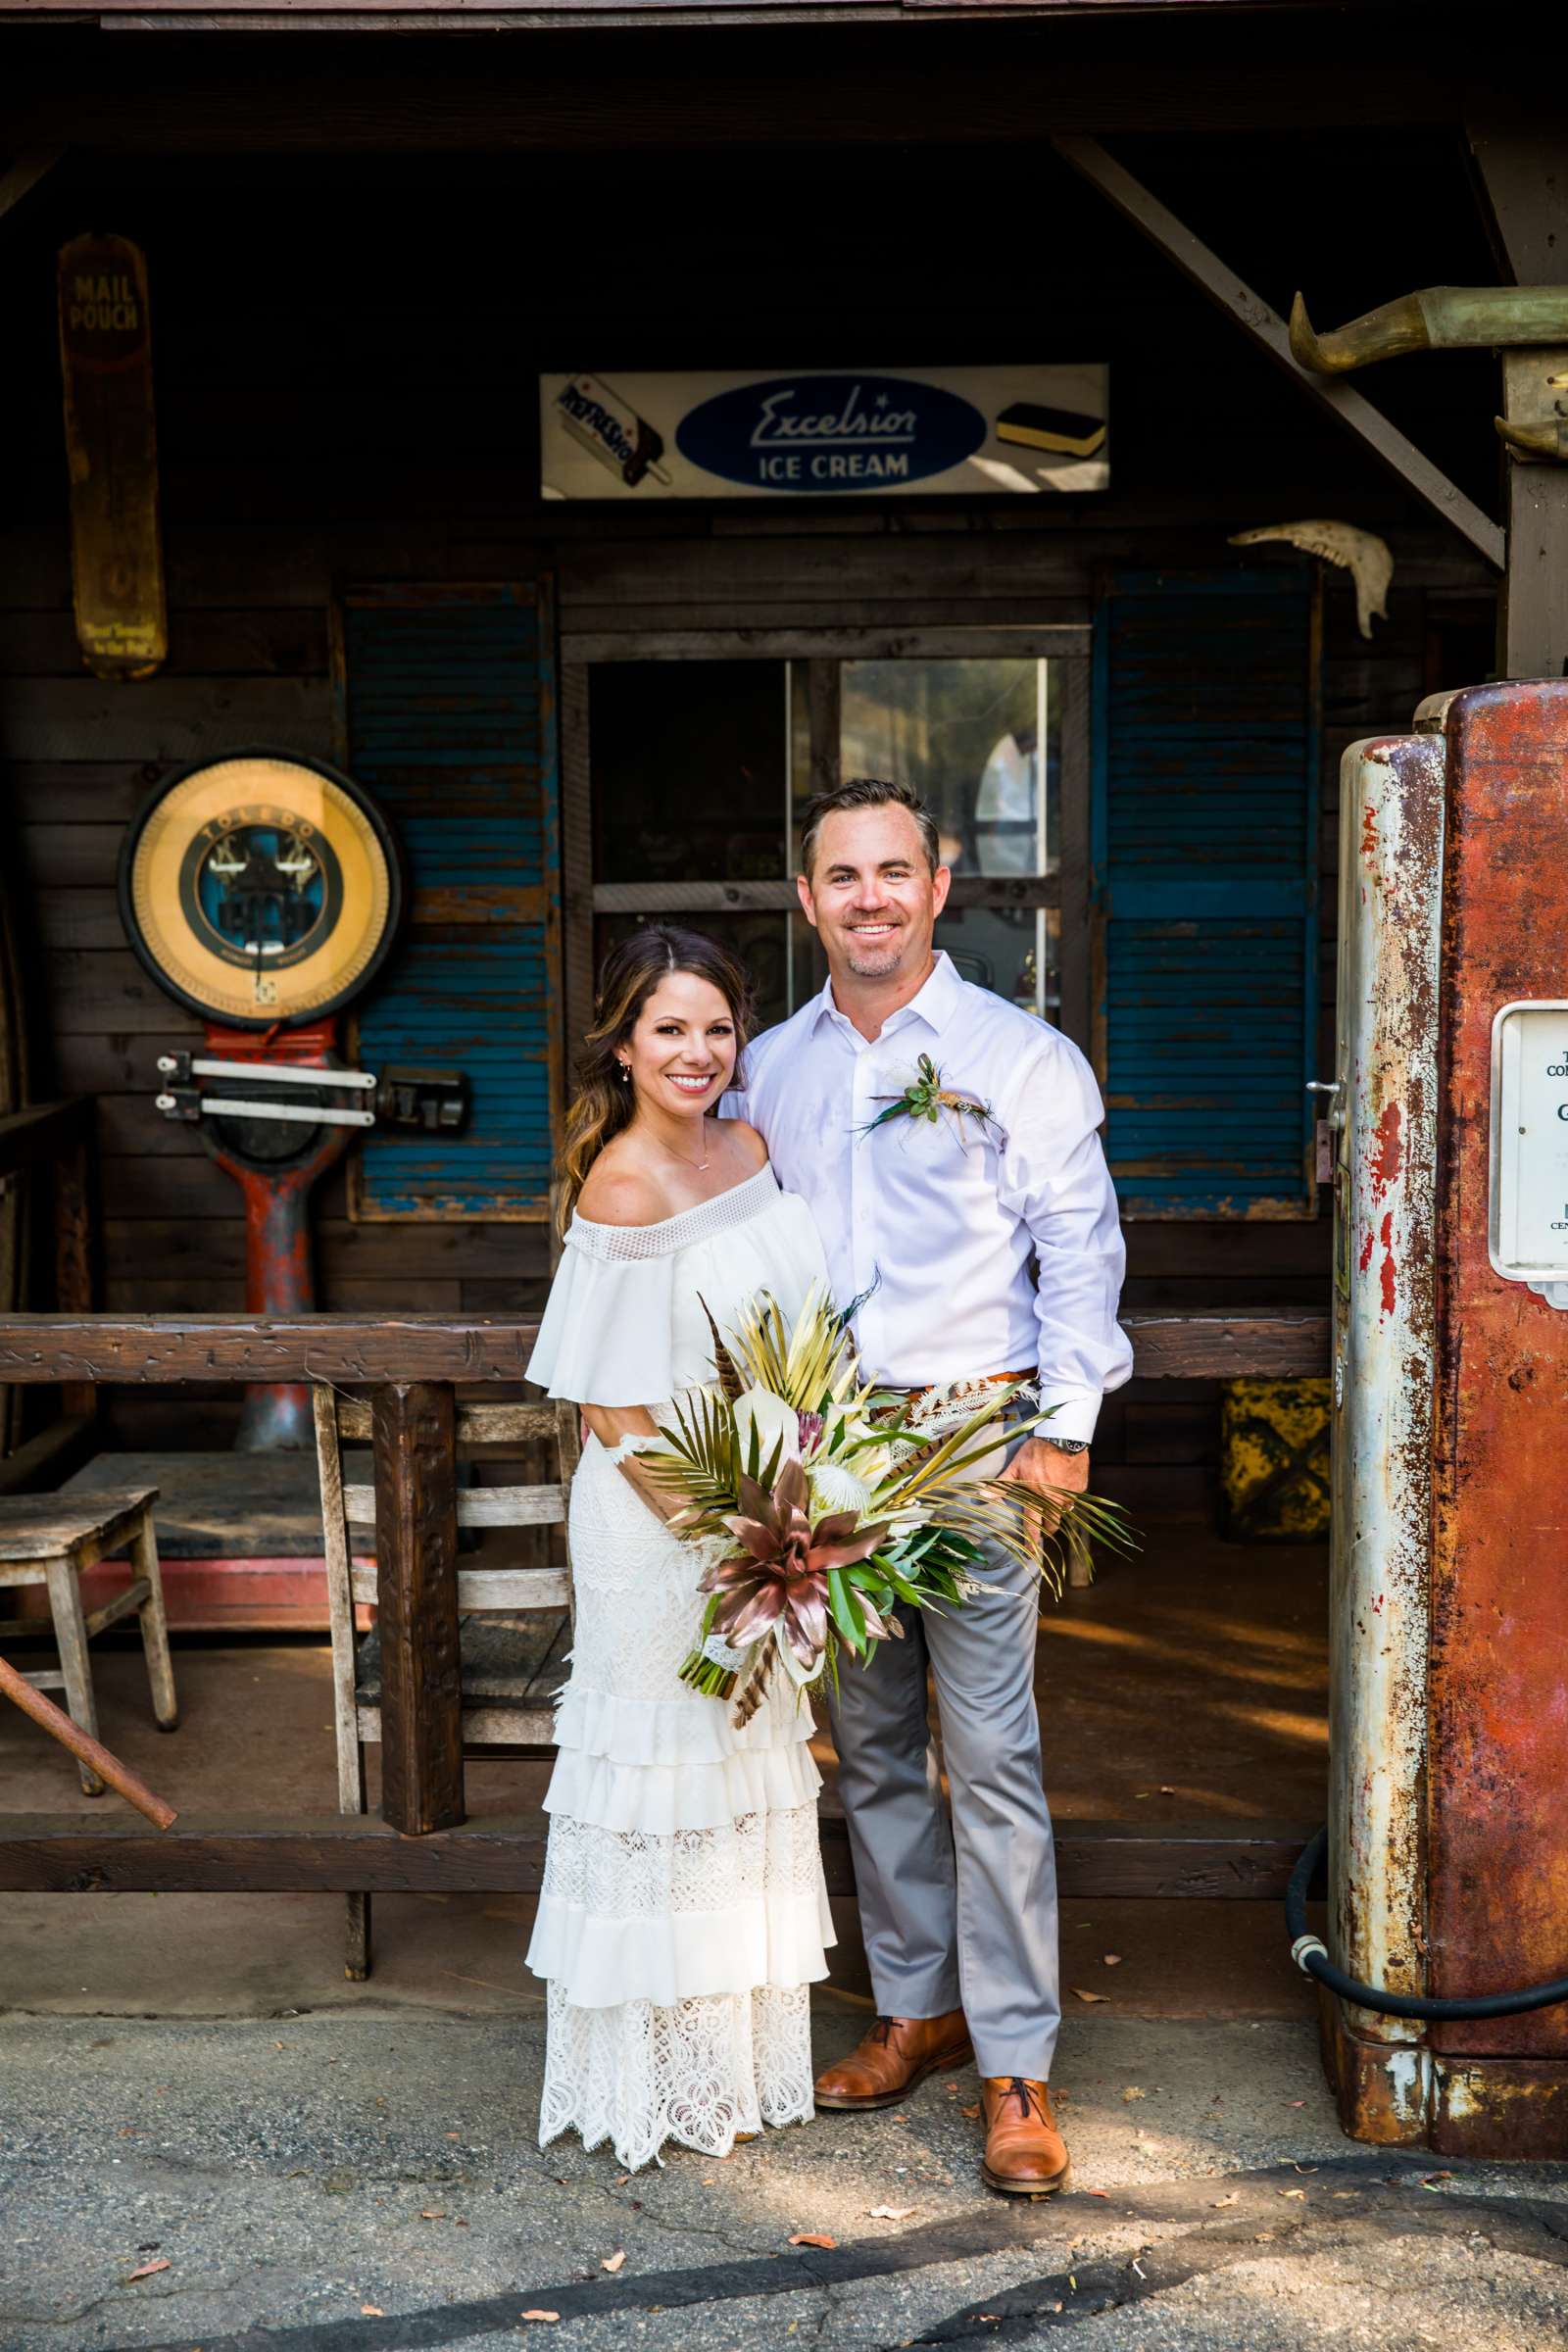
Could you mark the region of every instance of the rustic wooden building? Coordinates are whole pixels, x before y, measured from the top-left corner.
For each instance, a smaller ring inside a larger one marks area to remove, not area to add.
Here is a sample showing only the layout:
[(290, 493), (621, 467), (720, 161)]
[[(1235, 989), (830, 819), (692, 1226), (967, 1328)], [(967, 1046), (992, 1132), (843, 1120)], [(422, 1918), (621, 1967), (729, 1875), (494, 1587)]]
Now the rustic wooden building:
[[(637, 910), (680, 906), (741, 938), (778, 1012), (791, 960), (786, 793), (832, 765), (851, 665), (1050, 659), (1066, 721), (1050, 924), (1060, 945), (1054, 1011), (1100, 1060), (1133, 1253), (1129, 1304), (1175, 1309), (1319, 1303), (1328, 1258), (1304, 1083), (1327, 1060), (1339, 751), (1439, 687), (1491, 669), (1495, 567), (1176, 266), (1159, 205), (1280, 313), (1300, 284), (1320, 318), (1349, 316), (1412, 284), (1494, 275), (1461, 124), (1474, 93), (1407, 60), (1407, 11), (1369, 11), (1353, 34), (1325, 11), (1147, 11), (1129, 42), (1093, 11), (910, 9), (621, 11), (590, 33), (571, 8), (490, 15), (489, 33), (379, 41), (325, 10), (296, 38), (261, 29), (267, 12), (98, 11), (93, 27), (8, 23), (0, 141), (28, 190), (0, 224), (8, 362), (0, 618), (6, 842), (35, 1095), (86, 1093), (98, 1106), (105, 1305), (200, 1309), (238, 1303), (241, 1238), (233, 1191), (193, 1133), (154, 1114), (155, 1057), (195, 1031), (128, 952), (113, 888), (122, 827), (172, 765), (255, 742), (337, 759), (385, 801), (410, 856), (413, 922), (360, 1020), (365, 1056), (467, 1058), (475, 1075), (475, 1125), (435, 1173), (381, 1138), (320, 1190), (316, 1224), (320, 1303), (365, 1311), (535, 1306), (546, 1272), (549, 1130), (599, 941)], [(593, 507), (541, 499), (537, 377), (588, 358), (604, 369), (1095, 361), (1110, 369), (1110, 487), (1080, 495)], [(53, 261), (85, 228), (130, 236), (148, 256), (170, 614), (168, 662), (131, 685), (87, 676), (74, 632)], [(1480, 509), (1496, 506), (1493, 363), (1445, 353), (1384, 374), (1386, 416)], [(1203, 1480), (1217, 1442), (1212, 1385), (1166, 1383), (1114, 1400), (1100, 1448), (1133, 1494)], [(1281, 544), (1238, 551), (1234, 532), (1324, 515), (1380, 535), (1395, 557), (1388, 614), (1359, 634), (1351, 579)], [(115, 1443), (224, 1442), (234, 1399), (114, 1396)], [(1139, 222), (1051, 141), (1089, 132), (1158, 205)], [(433, 694), (411, 711), (398, 658), (414, 630)], [(540, 895), (564, 907), (547, 943)]]

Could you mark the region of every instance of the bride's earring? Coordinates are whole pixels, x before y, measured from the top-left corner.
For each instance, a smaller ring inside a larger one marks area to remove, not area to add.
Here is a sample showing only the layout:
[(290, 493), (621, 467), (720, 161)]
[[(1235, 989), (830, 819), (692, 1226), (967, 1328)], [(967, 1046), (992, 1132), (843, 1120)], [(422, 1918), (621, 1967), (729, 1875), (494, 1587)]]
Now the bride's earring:
[(618, 1064), (619, 1077), (622, 1083), (630, 1083), (630, 1073), (629, 1064), (621, 1060)]

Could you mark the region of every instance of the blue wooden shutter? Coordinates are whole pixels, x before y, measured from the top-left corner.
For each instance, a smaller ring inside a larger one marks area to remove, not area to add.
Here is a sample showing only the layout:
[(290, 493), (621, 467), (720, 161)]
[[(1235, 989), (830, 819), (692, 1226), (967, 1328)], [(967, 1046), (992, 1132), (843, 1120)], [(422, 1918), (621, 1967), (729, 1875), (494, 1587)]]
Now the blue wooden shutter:
[(1118, 580), (1101, 608), (1095, 643), (1094, 852), (1098, 912), (1103, 924), (1102, 1054), (1110, 1164), (1125, 1213), (1159, 1217), (1298, 1217), (1315, 1212), (1308, 1079), (1316, 1039), (1317, 699), (1316, 584), (1293, 569), (1202, 575), (1132, 574)]
[(366, 1219), (542, 1219), (548, 1214), (561, 1072), (559, 838), (551, 610), (547, 583), (469, 586), (395, 586), (348, 592), (339, 609), (338, 675), (343, 758), (351, 773), (377, 797), (395, 825), (407, 862), (411, 916), (403, 942), (359, 1012), (359, 1050), (366, 1067), (410, 1063), (462, 1068), (470, 1080), (473, 1118), (461, 1138), (373, 1133), (354, 1161), (350, 1207)]

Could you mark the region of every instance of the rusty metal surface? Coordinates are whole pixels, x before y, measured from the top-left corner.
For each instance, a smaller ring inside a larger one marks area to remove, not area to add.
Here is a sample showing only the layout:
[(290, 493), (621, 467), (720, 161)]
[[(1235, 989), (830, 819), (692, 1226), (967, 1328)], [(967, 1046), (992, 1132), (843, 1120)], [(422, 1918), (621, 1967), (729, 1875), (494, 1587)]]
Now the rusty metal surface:
[[(1360, 1980), (1418, 1994), (1426, 1989), (1422, 1790), (1425, 1760), (1434, 1311), (1433, 1255), (1445, 760), (1442, 738), (1418, 734), (1352, 745), (1343, 760), (1335, 1205), (1334, 1479), (1331, 1599), (1331, 1944), (1336, 1961)], [(1343, 2027), (1370, 2057), (1356, 2072), (1359, 2135), (1378, 2139), (1420, 2136), (1429, 2081), (1417, 2023), (1348, 2010)]]
[(1434, 2106), (1430, 2145), (1444, 2154), (1469, 2158), (1560, 2161), (1568, 2154), (1568, 2071), (1557, 2058), (1494, 2057), (1445, 2060), (1434, 2060)]
[[(1554, 1977), (1568, 1967), (1568, 1707), (1564, 1698), (1564, 1627), (1568, 1620), (1568, 1531), (1561, 1497), (1568, 1316), (1492, 1271), (1488, 1251), (1490, 1033), (1497, 1007), (1513, 1000), (1561, 997), (1568, 906), (1568, 682), (1489, 685), (1458, 695), (1447, 711), (1448, 785), (1440, 1150), (1445, 1177), (1437, 1226), (1440, 1383), (1435, 1431), (1428, 1820), (1431, 1991), (1472, 1995)], [(1568, 2008), (1560, 2006), (1514, 2019), (1434, 2028), (1433, 2047), (1446, 2053), (1568, 2054)], [(1455, 2114), (1452, 2071), (1443, 2110)]]
[(1334, 2090), (1341, 2124), (1348, 2136), (1376, 2145), (1421, 2145), (1427, 2138), (1432, 2097), (1432, 2052), (1423, 2044), (1371, 2038), (1351, 2030), (1346, 2005), (1319, 1984), (1320, 2047), (1325, 2073)]

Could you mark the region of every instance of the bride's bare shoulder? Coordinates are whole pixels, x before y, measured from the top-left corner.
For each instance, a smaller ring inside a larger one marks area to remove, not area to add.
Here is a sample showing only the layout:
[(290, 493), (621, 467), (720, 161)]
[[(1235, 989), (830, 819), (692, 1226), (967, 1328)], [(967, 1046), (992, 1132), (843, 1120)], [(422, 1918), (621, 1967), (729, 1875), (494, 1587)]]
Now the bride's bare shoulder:
[(722, 1122), (722, 1127), (732, 1141), (737, 1160), (745, 1163), (749, 1172), (758, 1172), (767, 1162), (768, 1154), (765, 1143), (760, 1132), (744, 1119), (727, 1119)]
[(656, 1178), (633, 1165), (618, 1164), (609, 1151), (593, 1165), (576, 1203), (576, 1212), (587, 1221), (615, 1226), (645, 1226), (661, 1222), (671, 1213), (665, 1191)]

